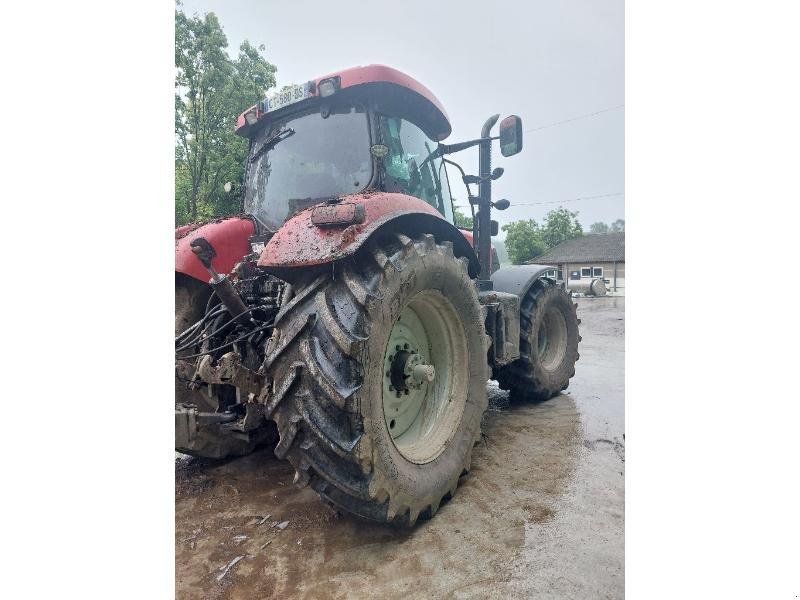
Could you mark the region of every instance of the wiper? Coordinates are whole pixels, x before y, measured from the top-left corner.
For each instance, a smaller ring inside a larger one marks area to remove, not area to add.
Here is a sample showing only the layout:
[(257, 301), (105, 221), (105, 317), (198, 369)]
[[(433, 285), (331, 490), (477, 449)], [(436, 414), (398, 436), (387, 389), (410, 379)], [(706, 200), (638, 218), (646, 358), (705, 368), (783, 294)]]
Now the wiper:
[(429, 153), (428, 155), (419, 166), (420, 170), (424, 166), (430, 161), (441, 156), (442, 156), (442, 151), (441, 144), (437, 145), (437, 146), (432, 152), (427, 142), (425, 142), (426, 149)]
[(279, 142), (295, 134), (295, 130), (291, 128), (286, 128), (276, 133), (266, 140), (263, 144), (253, 155), (249, 160), (251, 163), (257, 160), (261, 155), (275, 147)]

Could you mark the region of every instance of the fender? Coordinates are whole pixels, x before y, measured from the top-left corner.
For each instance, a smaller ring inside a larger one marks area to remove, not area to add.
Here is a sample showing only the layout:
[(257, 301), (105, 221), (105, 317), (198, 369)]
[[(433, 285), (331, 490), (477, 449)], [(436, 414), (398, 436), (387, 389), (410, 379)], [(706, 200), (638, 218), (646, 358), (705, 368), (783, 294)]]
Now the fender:
[(441, 240), (451, 240), (456, 255), (467, 257), (470, 263), (470, 276), (475, 277), (479, 271), (478, 259), (472, 247), (458, 229), (442, 217), (440, 213), (424, 201), (406, 194), (382, 192), (368, 192), (342, 197), (338, 205), (355, 204), (355, 209), (344, 212), (359, 216), (338, 226), (329, 222), (318, 225), (313, 222), (312, 215), (320, 205), (303, 210), (287, 221), (268, 242), (257, 263), (259, 267), (274, 269), (312, 267), (333, 262), (354, 254), (378, 231), (391, 229), (410, 235), (421, 233), (431, 233)]
[(494, 272), (491, 277), (495, 291), (514, 294), (522, 298), (525, 296), (530, 288), (542, 274), (556, 267), (544, 265), (527, 264), (525, 265), (518, 265), (501, 268)]
[(255, 229), (253, 221), (248, 218), (238, 217), (221, 219), (201, 225), (195, 225), (183, 226), (176, 229), (175, 256), (175, 271), (184, 274), (208, 284), (209, 277), (208, 273), (192, 251), (190, 245), (192, 241), (198, 237), (204, 237), (214, 248), (217, 256), (212, 260), (212, 264), (217, 271), (224, 274), (229, 273), (237, 262), (241, 260), (244, 256), (252, 252), (248, 238), (254, 235)]

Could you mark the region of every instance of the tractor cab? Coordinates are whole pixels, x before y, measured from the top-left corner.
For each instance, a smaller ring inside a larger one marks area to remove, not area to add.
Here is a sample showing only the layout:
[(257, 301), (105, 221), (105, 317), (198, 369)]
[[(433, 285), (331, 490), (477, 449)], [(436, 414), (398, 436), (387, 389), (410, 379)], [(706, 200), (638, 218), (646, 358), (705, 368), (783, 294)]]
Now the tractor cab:
[(290, 217), (308, 207), (329, 199), (375, 190), (401, 193), (421, 199), (437, 210), (447, 220), (453, 223), (453, 209), (449, 183), (442, 159), (437, 152), (440, 141), (449, 135), (451, 127), (443, 107), (427, 88), (400, 72), (385, 66), (373, 65), (349, 69), (298, 85), (288, 86), (243, 113), (237, 121), (236, 132), (250, 140), (245, 177), (244, 210), (275, 231)]

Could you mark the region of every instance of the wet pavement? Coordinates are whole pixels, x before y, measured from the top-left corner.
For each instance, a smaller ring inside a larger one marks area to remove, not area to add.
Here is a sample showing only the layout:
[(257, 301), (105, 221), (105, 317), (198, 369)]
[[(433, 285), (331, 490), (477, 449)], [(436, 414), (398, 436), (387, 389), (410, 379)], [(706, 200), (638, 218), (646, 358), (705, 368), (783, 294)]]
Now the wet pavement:
[(509, 405), (507, 394), (489, 382), (490, 409), (484, 417), (482, 442), (474, 450), (471, 472), (450, 502), (442, 506), (436, 517), (409, 530), (374, 524), (329, 509), (309, 488), (298, 490), (292, 484), (293, 469), (266, 448), (244, 458), (221, 462), (183, 458), (176, 461), (176, 597), (181, 598), (402, 598), (623, 598), (624, 583), (624, 297), (578, 299), (582, 339), (576, 373), (566, 393), (541, 404)]

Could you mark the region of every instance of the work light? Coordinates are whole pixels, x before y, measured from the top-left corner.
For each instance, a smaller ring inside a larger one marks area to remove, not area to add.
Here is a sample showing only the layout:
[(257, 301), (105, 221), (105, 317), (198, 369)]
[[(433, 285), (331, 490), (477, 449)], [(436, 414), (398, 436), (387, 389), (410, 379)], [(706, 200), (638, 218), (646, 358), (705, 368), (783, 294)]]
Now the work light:
[(319, 93), (321, 97), (328, 97), (332, 95), (339, 89), (340, 83), (340, 79), (341, 78), (337, 77), (321, 80), (318, 86)]
[(246, 121), (248, 125), (254, 125), (257, 121), (258, 119), (257, 114), (255, 110), (252, 110), (247, 112), (244, 116)]

